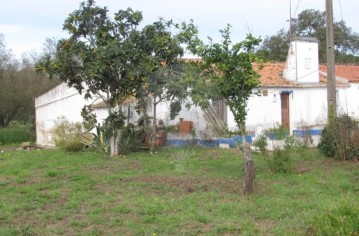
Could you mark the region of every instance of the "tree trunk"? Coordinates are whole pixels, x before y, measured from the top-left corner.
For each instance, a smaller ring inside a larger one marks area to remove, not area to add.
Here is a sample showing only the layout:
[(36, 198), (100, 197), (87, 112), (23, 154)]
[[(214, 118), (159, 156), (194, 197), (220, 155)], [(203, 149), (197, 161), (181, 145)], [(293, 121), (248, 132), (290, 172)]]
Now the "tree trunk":
[(153, 95), (153, 117), (152, 126), (150, 132), (150, 152), (151, 154), (154, 153), (155, 149), (156, 141), (156, 131), (157, 127), (156, 120), (157, 119), (156, 114), (156, 106), (157, 104), (156, 99), (156, 95)]
[(251, 150), (250, 145), (246, 142), (245, 131), (245, 125), (243, 124), (239, 126), (242, 134), (242, 148), (245, 161), (244, 166), (244, 174), (243, 193), (245, 196), (249, 195), (253, 192), (254, 188), (255, 174), (255, 168), (254, 163), (251, 157)]
[(243, 190), (243, 194), (247, 196), (253, 192), (255, 177), (255, 168), (254, 163), (251, 157), (251, 152), (249, 144), (245, 143), (245, 141), (243, 141), (243, 151), (245, 160), (244, 171), (244, 179)]
[(121, 131), (117, 130), (119, 131), (116, 131), (112, 137), (110, 137), (110, 153), (111, 157), (117, 156), (118, 154), (118, 146), (120, 139), (121, 135)]

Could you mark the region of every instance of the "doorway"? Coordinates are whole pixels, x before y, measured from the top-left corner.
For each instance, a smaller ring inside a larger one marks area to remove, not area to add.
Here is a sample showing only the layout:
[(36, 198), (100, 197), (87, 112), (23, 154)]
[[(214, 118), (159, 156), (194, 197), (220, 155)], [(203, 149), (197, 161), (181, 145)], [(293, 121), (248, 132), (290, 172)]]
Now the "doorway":
[(289, 132), (290, 128), (290, 117), (289, 100), (289, 93), (281, 93), (281, 122), (282, 126), (288, 130)]

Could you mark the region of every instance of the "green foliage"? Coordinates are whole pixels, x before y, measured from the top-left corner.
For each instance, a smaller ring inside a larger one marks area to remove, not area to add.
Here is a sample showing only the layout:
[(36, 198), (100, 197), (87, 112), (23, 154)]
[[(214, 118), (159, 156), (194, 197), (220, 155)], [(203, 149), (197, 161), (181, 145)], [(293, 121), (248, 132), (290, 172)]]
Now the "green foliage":
[(97, 124), (96, 114), (94, 112), (94, 108), (93, 110), (92, 106), (86, 106), (86, 105), (82, 108), (81, 113), (81, 115), (83, 119), (83, 123), (84, 127), (86, 130), (90, 130), (94, 128)]
[(39, 78), (33, 68), (33, 61), (38, 59), (29, 59), (24, 55), (22, 59), (22, 63), (17, 62), (13, 57), (10, 50), (5, 47), (2, 34), (0, 34), (0, 127), (6, 127), (13, 121), (19, 121), (31, 124), (35, 124), (35, 109), (34, 98), (40, 95), (59, 83), (55, 80), (51, 81), (45, 78)]
[[(319, 156), (315, 149), (308, 150), (306, 161), (294, 160), (295, 171), (290, 175), (280, 175), (270, 176), (264, 159), (253, 155), (258, 171), (256, 177), (258, 181), (256, 193), (249, 198), (242, 195), (238, 180), (243, 178), (237, 167), (243, 165), (243, 159), (238, 157), (238, 150), (231, 149), (198, 148), (193, 152), (187, 148), (159, 148), (156, 154), (149, 156), (147, 152), (136, 152), (120, 158), (107, 158), (103, 153), (88, 151), (76, 153), (71, 153), (60, 150), (18, 151), (8, 151), (0, 152), (0, 194), (1, 198), (0, 235), (26, 235), (30, 234), (39, 235), (154, 235), (237, 235), (327, 235), (356, 235), (358, 230), (357, 226), (358, 208), (358, 168), (350, 162), (334, 162)], [(192, 153), (176, 163), (176, 157), (186, 153)], [(341, 226), (336, 223), (330, 223), (332, 217), (341, 222)], [(168, 157), (168, 152), (174, 154)]]
[(121, 132), (121, 137), (119, 140), (118, 148), (119, 150), (119, 154), (123, 155), (127, 155), (131, 152), (139, 150), (144, 147), (145, 147), (145, 140), (148, 135), (145, 131), (144, 129), (135, 130), (133, 124), (127, 124)]
[[(319, 40), (319, 58), (320, 62), (326, 62), (326, 27), (325, 12), (312, 9), (307, 9), (299, 13), (297, 18), (292, 18), (292, 37), (296, 36), (307, 37), (313, 37)], [(334, 30), (336, 62), (339, 63), (359, 63), (359, 57), (357, 56), (359, 51), (359, 37), (358, 33), (352, 31), (352, 29), (346, 25), (345, 21), (334, 22)], [(285, 61), (287, 56), (289, 43), (290, 39), (289, 32), (283, 29), (281, 29), (276, 35), (268, 36), (264, 39), (258, 54), (268, 60), (281, 61)]]
[(289, 40), (288, 33), (283, 29), (282, 29), (276, 34), (272, 36), (267, 36), (263, 41), (260, 48), (257, 52), (257, 53), (260, 57), (265, 59), (268, 61), (285, 61), (287, 57)]
[(83, 141), (84, 139), (82, 131), (82, 127), (80, 123), (72, 123), (67, 120), (63, 119), (60, 119), (55, 126), (52, 132), (55, 145), (66, 151), (73, 152), (78, 152), (83, 150), (84, 149), (84, 145)]
[(308, 220), (308, 226), (307, 230), (308, 235), (357, 235), (359, 232), (359, 203), (348, 199), (337, 202), (333, 202), (335, 203), (329, 207), (323, 209), (316, 212), (313, 217)]
[(348, 160), (358, 156), (359, 144), (359, 129), (358, 122), (347, 115), (343, 115), (335, 119), (328, 125), (324, 128), (322, 134), (320, 142), (318, 145), (318, 147), (325, 156), (335, 158), (339, 160)]
[(274, 125), (274, 127), (269, 129), (265, 131), (265, 134), (271, 137), (276, 140), (285, 140), (289, 133), (288, 129), (287, 129), (283, 126), (278, 123)]
[(4, 128), (0, 128), (0, 145), (13, 144), (19, 144), (23, 142), (29, 142), (27, 141), (34, 142), (35, 140), (35, 131), (33, 127), (29, 125), (24, 125), (14, 124)]
[[(138, 112), (146, 112), (147, 103), (143, 103), (149, 96), (153, 96), (154, 102), (154, 113), (157, 103), (164, 100), (173, 101), (179, 101), (186, 98), (187, 88), (185, 83), (180, 83), (182, 70), (178, 58), (183, 55), (182, 43), (191, 35), (191, 31), (185, 28), (187, 24), (177, 25), (170, 21), (160, 20), (151, 24), (139, 27), (143, 19), (142, 13), (131, 9), (120, 10), (111, 18), (106, 7), (98, 7), (93, 0), (88, 0), (81, 3), (79, 9), (70, 14), (66, 20), (63, 28), (71, 35), (66, 39), (59, 41), (54, 58), (49, 56), (36, 64), (36, 71), (45, 72), (52, 78), (57, 76), (62, 81), (75, 88), (87, 98), (96, 96), (101, 98), (108, 104), (110, 116), (105, 125), (114, 125), (109, 129), (114, 137), (118, 129), (122, 128), (125, 122), (125, 117), (114, 109), (129, 97), (134, 96), (142, 106), (138, 105)], [(83, 110), (85, 116), (91, 119), (89, 110)], [(94, 125), (93, 120), (87, 120), (89, 127)], [(180, 33), (173, 34), (176, 30)], [(154, 114), (153, 119), (157, 120)]]
[(253, 69), (252, 64), (258, 60), (254, 53), (254, 50), (261, 40), (250, 35), (247, 35), (246, 39), (239, 43), (232, 43), (230, 36), (230, 26), (228, 25), (225, 29), (220, 31), (222, 35), (223, 43), (213, 43), (211, 40), (208, 45), (202, 44), (198, 45), (194, 52), (203, 59), (198, 64), (202, 71), (202, 79), (207, 86), (215, 88), (215, 90), (209, 88), (207, 92), (212, 92), (216, 90), (216, 93), (208, 95), (217, 98), (225, 99), (226, 103), (234, 115), (234, 119), (240, 131), (243, 133), (245, 128), (245, 120), (247, 113), (247, 109), (246, 108), (248, 99), (252, 93), (252, 90), (259, 85), (259, 76)]
[(254, 146), (258, 148), (262, 155), (266, 155), (268, 150), (267, 151), (268, 144), (267, 137), (264, 135), (259, 135), (261, 136), (257, 138), (253, 143)]
[(335, 157), (336, 153), (336, 146), (335, 141), (333, 135), (333, 131), (329, 130), (332, 129), (328, 126), (326, 126), (323, 130), (321, 134), (321, 139), (319, 144), (318, 145), (319, 150), (326, 156), (329, 157)]
[[(302, 158), (302, 154), (304, 153), (305, 145), (301, 140), (294, 136), (288, 135), (288, 131), (283, 126), (279, 126), (266, 130), (264, 135), (262, 135), (253, 142), (254, 146), (258, 148), (260, 152), (263, 159), (264, 159), (267, 166), (273, 174), (289, 174), (293, 172), (293, 159), (296, 157)], [(268, 150), (268, 139), (267, 134), (272, 140), (272, 144), (273, 150)]]
[(289, 152), (288, 149), (285, 149), (275, 148), (273, 152), (273, 154), (272, 159), (268, 160), (268, 163), (270, 168), (273, 173), (277, 173), (286, 174), (292, 173), (292, 168), (293, 170), (292, 164), (292, 160)]
[(108, 153), (109, 151), (109, 147), (108, 138), (106, 138), (105, 129), (105, 127), (104, 127), (99, 124), (95, 126), (96, 133), (88, 133), (85, 135), (83, 137), (82, 143), (87, 147), (90, 149), (92, 149), (101, 152)]

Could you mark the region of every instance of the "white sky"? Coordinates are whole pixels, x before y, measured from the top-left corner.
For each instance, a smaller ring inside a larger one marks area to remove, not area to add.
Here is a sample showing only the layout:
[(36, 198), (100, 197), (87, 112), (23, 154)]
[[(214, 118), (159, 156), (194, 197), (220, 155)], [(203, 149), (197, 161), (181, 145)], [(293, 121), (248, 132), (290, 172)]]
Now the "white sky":
[[(292, 16), (297, 17), (298, 13), (305, 9), (325, 10), (325, 0), (171, 0), (96, 0), (98, 6), (107, 6), (113, 17), (113, 12), (130, 7), (134, 10), (143, 11), (145, 25), (151, 23), (159, 18), (172, 19), (176, 22), (194, 20), (194, 24), (198, 26), (202, 39), (206, 39), (207, 35), (215, 39), (219, 38), (219, 29), (223, 29), (229, 22), (232, 26), (232, 38), (234, 42), (243, 40), (248, 31), (263, 38), (268, 35), (273, 35), (282, 28), (288, 28), (290, 1), (292, 6)], [(68, 36), (62, 30), (62, 26), (68, 14), (79, 8), (81, 0), (0, 0), (0, 33), (4, 34), (6, 47), (11, 50), (19, 59), (23, 53), (40, 52), (46, 38), (62, 38)], [(359, 0), (333, 0), (335, 21), (343, 19), (354, 32), (359, 32)]]

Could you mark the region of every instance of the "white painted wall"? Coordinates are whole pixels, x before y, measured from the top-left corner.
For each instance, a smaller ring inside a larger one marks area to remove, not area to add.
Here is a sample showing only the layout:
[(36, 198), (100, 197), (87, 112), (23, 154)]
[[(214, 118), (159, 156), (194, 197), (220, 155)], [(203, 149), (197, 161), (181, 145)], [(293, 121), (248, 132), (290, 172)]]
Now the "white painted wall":
[[(326, 122), (327, 110), (327, 105), (326, 103), (327, 95), (325, 87), (315, 87), (311, 88), (263, 88), (268, 90), (268, 96), (252, 95), (248, 102), (248, 109), (246, 125), (249, 132), (254, 133), (267, 129), (272, 128), (281, 123), (281, 109), (280, 92), (290, 92), (289, 100), (290, 112), (290, 134), (295, 130), (301, 129), (303, 124), (313, 126), (314, 129), (321, 129)], [(35, 100), (36, 114), (36, 121), (37, 143), (41, 145), (53, 145), (51, 132), (57, 119), (63, 116), (68, 120), (72, 122), (82, 122), (82, 118), (80, 114), (82, 107), (93, 102), (93, 100), (87, 101), (73, 88), (68, 88), (66, 84), (61, 84)], [(193, 106), (189, 109), (183, 108), (179, 115), (173, 120), (170, 119), (169, 106), (169, 102), (163, 101), (157, 107), (157, 123), (161, 119), (165, 125), (175, 125), (179, 123), (179, 118), (183, 118), (187, 121), (193, 121), (194, 127), (197, 137), (210, 133), (202, 111), (199, 107)], [(343, 112), (355, 117), (359, 118), (359, 84), (352, 84), (347, 88), (338, 88), (338, 105)], [(227, 106), (228, 114), (227, 124), (230, 130), (237, 130), (233, 115)], [(108, 114), (106, 108), (96, 109), (97, 118), (100, 123)], [(138, 115), (134, 110), (134, 103), (123, 105), (123, 111), (127, 113), (127, 106), (130, 104), (133, 116), (130, 120), (132, 122), (138, 119)]]
[(293, 81), (297, 83), (319, 83), (319, 75), (318, 70), (319, 70), (318, 47), (318, 42), (314, 39), (298, 39), (291, 42), (290, 45), (286, 62), (284, 71), (283, 72), (283, 77), (288, 80)]
[(359, 84), (357, 84), (351, 83), (349, 88), (344, 90), (342, 89), (336, 89), (338, 90), (337, 94), (338, 100), (337, 98), (338, 113), (344, 113), (359, 119)]
[[(311, 125), (322, 125), (326, 118), (326, 88), (290, 88), (286, 89), (280, 88), (268, 88), (268, 96), (262, 96), (252, 95), (248, 102), (246, 126), (247, 132), (254, 133), (258, 130), (263, 130), (275, 127), (281, 124), (281, 101), (280, 96), (281, 92), (289, 92), (290, 122), (290, 132), (292, 133), (294, 129), (300, 129), (300, 126), (304, 124)], [(228, 126), (230, 130), (237, 130), (237, 129), (233, 116), (228, 107)]]
[(201, 137), (204, 133), (206, 131), (210, 132), (209, 131), (209, 130), (202, 111), (199, 107), (195, 106), (191, 106), (190, 109), (185, 108), (183, 104), (182, 109), (179, 114), (175, 119), (171, 120), (170, 115), (170, 102), (166, 101), (162, 101), (164, 102), (159, 103), (157, 107), (157, 124), (160, 119), (164, 122), (165, 126), (170, 125), (177, 125), (179, 122), (179, 118), (184, 118), (185, 121), (192, 121), (193, 123), (193, 127), (197, 137)]
[[(79, 94), (75, 88), (69, 88), (64, 82), (53, 89), (35, 99), (36, 119), (36, 140), (37, 144), (42, 145), (54, 145), (51, 131), (60, 117), (65, 117), (68, 121), (73, 122), (82, 122), (81, 111), (84, 105), (90, 104), (96, 99), (85, 100), (82, 95)], [(103, 119), (104, 116), (106, 116), (104, 111), (100, 111), (97, 115), (99, 120)]]

